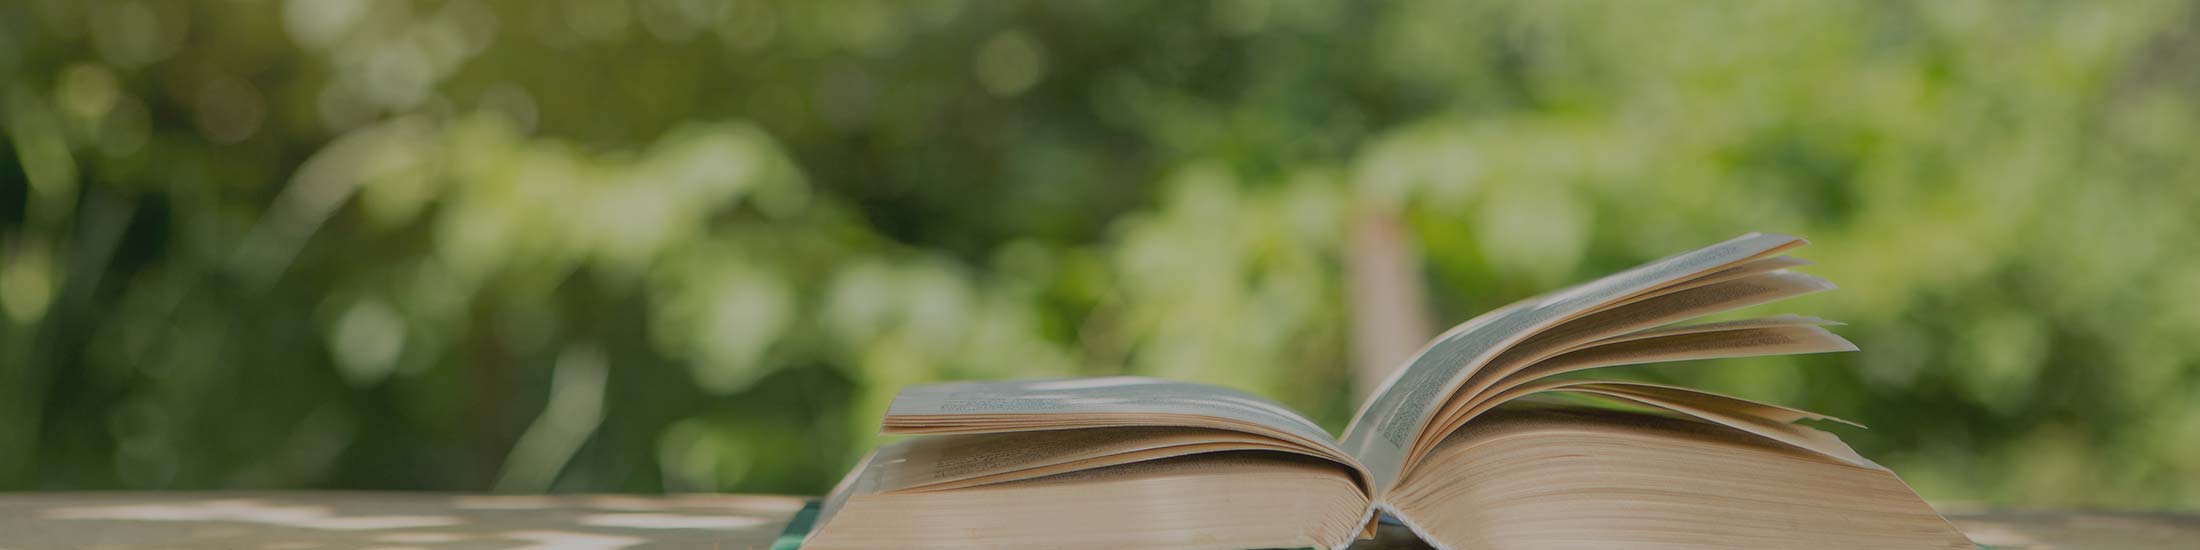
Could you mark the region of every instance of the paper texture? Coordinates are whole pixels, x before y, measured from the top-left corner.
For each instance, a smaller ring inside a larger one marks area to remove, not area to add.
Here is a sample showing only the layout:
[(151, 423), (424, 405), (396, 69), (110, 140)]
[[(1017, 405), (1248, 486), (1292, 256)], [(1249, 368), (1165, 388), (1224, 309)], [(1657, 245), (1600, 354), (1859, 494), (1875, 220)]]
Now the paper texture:
[(880, 479), (879, 489), (884, 492), (941, 490), (1021, 480), (1074, 471), (1194, 454), (1238, 450), (1261, 450), (1305, 454), (1309, 452), (1267, 437), (1225, 430), (1156, 426), (982, 434), (933, 436), (881, 449), (876, 461), (883, 464), (900, 464)]
[(1512, 344), (1546, 328), (1602, 306), (1716, 270), (1726, 268), (1801, 244), (1801, 239), (1791, 236), (1754, 233), (1674, 256), (1590, 282), (1518, 303), (1466, 322), (1443, 335), (1391, 377), (1366, 404), (1347, 429), (1339, 443), (1371, 472), (1379, 487), (1388, 487), (1401, 475), (1417, 438), (1430, 422), (1438, 406), (1479, 366)]
[[(1331, 435), (1301, 415), (1271, 401), (1242, 392), (1208, 385), (1137, 377), (1106, 377), (1071, 379), (950, 383), (911, 387), (898, 394), (887, 411), (889, 417), (963, 416), (978, 417), (1058, 415), (1081, 417), (1112, 414), (1201, 416), (1274, 429), (1328, 450), (1338, 449)], [(1347, 456), (1339, 449), (1336, 456)]]

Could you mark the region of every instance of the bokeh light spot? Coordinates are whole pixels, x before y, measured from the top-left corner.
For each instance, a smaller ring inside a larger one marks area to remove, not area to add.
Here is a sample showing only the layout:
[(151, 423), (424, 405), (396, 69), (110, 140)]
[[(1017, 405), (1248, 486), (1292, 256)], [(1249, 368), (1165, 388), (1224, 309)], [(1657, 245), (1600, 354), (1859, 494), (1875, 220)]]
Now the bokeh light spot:
[(249, 138), (259, 130), (266, 115), (265, 101), (258, 90), (248, 82), (234, 77), (219, 77), (205, 82), (196, 98), (197, 122), (202, 133), (217, 143), (235, 143)]
[(370, 8), (368, 0), (286, 0), (283, 7), (283, 18), (284, 28), (292, 39), (301, 45), (322, 49), (334, 46), (367, 14)]
[(340, 315), (333, 328), (330, 344), (340, 371), (348, 382), (356, 386), (371, 386), (385, 379), (395, 368), (405, 345), (407, 325), (402, 315), (389, 302), (376, 298), (366, 298), (355, 301)]
[(995, 36), (984, 43), (977, 53), (975, 67), (978, 80), (988, 92), (1000, 97), (1013, 97), (1028, 91), (1045, 77), (1047, 69), (1046, 54), (1041, 45), (1029, 35), (1020, 31), (1009, 31)]

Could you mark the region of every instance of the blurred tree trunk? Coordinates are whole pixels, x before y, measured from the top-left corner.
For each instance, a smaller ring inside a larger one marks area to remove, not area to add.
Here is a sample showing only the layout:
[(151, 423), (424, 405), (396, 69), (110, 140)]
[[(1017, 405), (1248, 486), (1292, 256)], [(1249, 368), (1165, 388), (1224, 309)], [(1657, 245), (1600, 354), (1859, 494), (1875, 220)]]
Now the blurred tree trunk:
[(1406, 227), (1396, 211), (1390, 207), (1363, 208), (1354, 219), (1346, 268), (1353, 319), (1354, 390), (1361, 399), (1374, 392), (1392, 372), (1413, 356), (1433, 336), (1426, 306), (1421, 259)]
[(485, 301), (474, 306), (467, 335), (468, 349), (467, 381), (469, 397), (463, 405), (470, 448), (465, 481), (460, 485), (471, 490), (492, 489), (518, 436), (511, 420), (510, 411), (515, 380), (514, 359), (496, 322), (494, 309)]

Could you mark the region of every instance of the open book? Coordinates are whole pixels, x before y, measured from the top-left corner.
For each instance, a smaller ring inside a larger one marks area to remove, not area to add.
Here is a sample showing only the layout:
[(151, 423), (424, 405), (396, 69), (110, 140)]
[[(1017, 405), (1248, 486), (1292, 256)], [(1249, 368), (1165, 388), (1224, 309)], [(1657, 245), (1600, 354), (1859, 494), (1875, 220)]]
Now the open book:
[[(1445, 332), (1387, 380), (1337, 439), (1297, 413), (1259, 397), (1212, 386), (1130, 377), (941, 384), (908, 388), (896, 397), (883, 424), (887, 434), (923, 435), (875, 450), (830, 496), (804, 548), (1341, 548), (1372, 532), (1379, 513), (1392, 517), (1438, 548), (1973, 548), (1969, 542), (1893, 474), (1826, 433), (1795, 422), (1826, 416), (1684, 388), (1560, 375), (1616, 365), (1764, 355), (1854, 351), (1853, 345), (1823, 328), (1832, 322), (1793, 315), (1686, 325), (1689, 319), (1834, 288), (1825, 280), (1788, 270), (1806, 263), (1780, 254), (1805, 242), (1789, 235), (1750, 234), (1492, 311)], [(1556, 403), (1559, 396), (1600, 400), (1629, 410)]]

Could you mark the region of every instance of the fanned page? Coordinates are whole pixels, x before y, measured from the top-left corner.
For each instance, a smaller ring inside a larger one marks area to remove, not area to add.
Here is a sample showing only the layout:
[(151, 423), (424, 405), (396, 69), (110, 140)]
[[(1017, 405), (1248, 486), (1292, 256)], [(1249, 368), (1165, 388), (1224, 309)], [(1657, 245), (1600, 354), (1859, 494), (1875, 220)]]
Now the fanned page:
[[(1263, 456), (1265, 467), (1291, 469), (1288, 461), (1311, 457), (1340, 465), (1356, 479), (1362, 526), (1380, 509), (1388, 511), (1438, 547), (1445, 547), (1387, 497), (1393, 491), (1449, 484), (1481, 474), (1456, 470), (1457, 464), (1423, 464), (1451, 435), (1506, 403), (1540, 395), (1586, 397), (1681, 417), (1837, 463), (1897, 488), (1901, 482), (1830, 435), (1794, 421), (1824, 416), (1690, 389), (1639, 383), (1553, 378), (1581, 371), (1620, 365), (1751, 356), (1853, 351), (1855, 346), (1824, 328), (1837, 322), (1789, 315), (1690, 325), (1689, 320), (1834, 288), (1830, 282), (1788, 270), (1809, 263), (1778, 254), (1805, 242), (1796, 237), (1753, 233), (1511, 305), (1469, 320), (1440, 336), (1384, 382), (1337, 440), (1296, 412), (1250, 394), (1207, 385), (1133, 377), (949, 383), (906, 388), (892, 402), (883, 426), (887, 434), (929, 436), (881, 448), (829, 499), (820, 523), (827, 524), (851, 492), (906, 502), (1026, 488), (1087, 473), (1164, 463), (1183, 465), (1228, 456)], [(1320, 493), (1318, 475), (1288, 489)], [(1342, 544), (1327, 530), (1322, 544)], [(1258, 487), (1282, 489), (1266, 479)]]
[(1788, 422), (1815, 415), (1682, 389), (1609, 382), (1569, 381), (1571, 389), (1629, 395), (1631, 404), (1684, 414), (1684, 418), (1573, 406), (1511, 407), (1484, 416), (1446, 439), (1393, 489), (1386, 504), (1422, 539), (1439, 550), (1498, 548), (1791, 549), (1971, 549), (1973, 545), (1890, 471), (1862, 461), (1831, 436)]
[(885, 433), (909, 435), (974, 434), (1066, 429), (1154, 426), (1224, 430), (1270, 437), (1291, 447), (1284, 449), (1336, 461), (1357, 471), (1372, 492), (1372, 480), (1354, 458), (1337, 445), (1333, 438), (1316, 424), (1288, 408), (1250, 394), (1209, 385), (1125, 376), (1119, 377), (933, 384), (905, 389), (893, 400), (884, 423)]
[(1596, 380), (1545, 380), (1522, 389), (1523, 393), (1578, 394), (1618, 403), (1670, 413), (1732, 428), (1803, 451), (1820, 455), (1857, 466), (1876, 469), (1881, 467), (1858, 454), (1832, 434), (1794, 423), (1805, 419), (1830, 421), (1856, 426), (1853, 422), (1817, 413), (1746, 400), (1688, 388), (1635, 382)]
[[(1511, 347), (1563, 323), (1661, 291), (1686, 292), (1725, 280), (1752, 277), (1750, 263), (1803, 244), (1804, 240), (1793, 236), (1752, 233), (1704, 248), (1682, 253), (1590, 282), (1534, 298), (1482, 315), (1447, 331), (1388, 379), (1350, 423), (1340, 442), (1373, 475), (1379, 495), (1403, 475), (1423, 439), (1434, 439), (1428, 431), (1440, 408), (1460, 392), (1477, 370)], [(1785, 261), (1756, 267), (1777, 270), (1793, 264)]]
[(1099, 467), (1197, 454), (1231, 451), (1268, 451), (1312, 455), (1299, 447), (1269, 437), (1227, 430), (1154, 426), (1091, 429), (1076, 429), (925, 437), (879, 449), (876, 461), (908, 463), (919, 467), (892, 470), (881, 476), (877, 490), (888, 492), (937, 491), (1036, 478)]
[(1773, 355), (1853, 351), (1855, 346), (1821, 327), (1832, 322), (1820, 319), (1790, 315), (1642, 331), (1593, 340), (1537, 352), (1535, 361), (1506, 360), (1518, 347), (1471, 375), (1466, 389), (1448, 399), (1438, 419), (1419, 440), (1406, 469), (1411, 470), (1427, 450), (1483, 412), (1512, 399), (1537, 391), (1530, 384), (1557, 375), (1603, 367), (1675, 361)]

